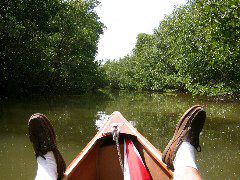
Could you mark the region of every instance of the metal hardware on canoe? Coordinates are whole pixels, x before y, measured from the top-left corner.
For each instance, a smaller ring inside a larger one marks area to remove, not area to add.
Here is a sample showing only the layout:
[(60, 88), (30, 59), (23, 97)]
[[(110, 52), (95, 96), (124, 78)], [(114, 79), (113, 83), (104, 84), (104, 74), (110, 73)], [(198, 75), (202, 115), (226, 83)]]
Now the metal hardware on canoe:
[(111, 131), (107, 132), (103, 132), (102, 135), (105, 136), (109, 135), (113, 135), (113, 132), (114, 128), (118, 127), (119, 128), (119, 132), (120, 130), (119, 126), (120, 127), (124, 125), (124, 123), (112, 123), (111, 125), (110, 123), (111, 129)]
[(130, 124), (135, 128), (136, 128), (136, 121), (129, 121)]
[[(116, 143), (116, 146), (118, 155), (118, 159), (123, 173), (124, 175), (124, 168), (123, 161), (122, 161), (120, 149), (119, 143), (118, 139), (119, 141), (119, 136), (120, 130), (119, 125), (120, 123), (115, 123), (117, 124), (112, 124), (112, 129), (111, 127), (112, 131), (113, 139)], [(123, 123), (121, 123), (122, 124), (123, 126)]]
[(124, 167), (122, 159), (120, 150), (119, 141), (120, 127), (124, 125), (124, 123), (113, 123), (109, 126), (111, 126), (111, 131), (103, 133), (102, 134), (103, 136), (112, 135), (113, 137), (113, 141), (117, 142), (116, 143), (116, 148), (117, 150), (119, 163), (121, 167), (122, 172), (124, 173)]

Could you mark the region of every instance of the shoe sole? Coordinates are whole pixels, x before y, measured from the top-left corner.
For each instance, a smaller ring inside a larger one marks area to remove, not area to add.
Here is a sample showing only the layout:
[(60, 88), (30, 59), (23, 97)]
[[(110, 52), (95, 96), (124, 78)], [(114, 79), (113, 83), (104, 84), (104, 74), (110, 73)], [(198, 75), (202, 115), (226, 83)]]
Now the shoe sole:
[[(53, 146), (52, 145), (53, 149), (56, 144), (56, 136), (53, 128), (50, 122), (46, 116), (42, 114), (38, 113), (36, 113), (31, 116), (28, 123), (29, 133), (29, 137), (31, 142), (33, 142), (35, 137), (34, 138), (34, 133), (35, 133), (39, 134), (37, 135), (38, 137), (40, 133), (44, 133), (46, 137), (50, 137), (50, 139), (48, 139), (49, 143), (47, 144), (52, 144)], [(51, 150), (51, 149), (52, 148), (48, 149)]]
[[(56, 142), (56, 136), (53, 127), (48, 119), (45, 115), (39, 113), (35, 113), (37, 114), (32, 115), (28, 121), (29, 135), (30, 140), (33, 144), (34, 149), (36, 150), (34, 144), (34, 140), (36, 140), (35, 138), (39, 136), (39, 134), (44, 133), (45, 133), (45, 137), (51, 137), (47, 140), (49, 147), (48, 145), (47, 151), (52, 151), (54, 155), (56, 161), (57, 167), (58, 179), (62, 179), (65, 171), (66, 169), (66, 164), (62, 156), (57, 147)], [(36, 137), (34, 137), (34, 134), (31, 134), (32, 132), (37, 133)], [(36, 130), (35, 132), (33, 131)]]
[[(164, 151), (162, 157), (163, 163), (164, 161), (167, 165), (168, 163), (166, 161), (169, 150), (170, 152), (171, 147), (176, 140), (178, 140), (181, 135), (182, 135), (184, 127), (185, 127), (190, 118), (190, 117), (194, 117), (201, 111), (203, 111), (203, 109), (200, 105), (196, 105), (194, 106), (193, 106), (186, 111), (180, 119), (176, 127), (174, 134), (172, 138), (169, 142)], [(178, 150), (175, 148), (173, 153), (176, 154), (174, 153)], [(203, 124), (205, 123), (200, 123), (202, 124), (201, 129), (203, 128)], [(170, 166), (169, 168), (171, 169), (175, 169), (174, 168)], [(178, 132), (181, 131), (181, 133)]]

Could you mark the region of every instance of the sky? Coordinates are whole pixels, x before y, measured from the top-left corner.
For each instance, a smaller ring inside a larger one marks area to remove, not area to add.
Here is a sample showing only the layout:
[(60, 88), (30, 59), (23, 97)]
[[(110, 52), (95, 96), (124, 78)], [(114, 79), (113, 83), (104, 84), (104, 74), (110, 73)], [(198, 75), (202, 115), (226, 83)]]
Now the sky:
[(101, 22), (103, 22), (106, 27), (102, 36), (101, 34), (100, 40), (98, 46), (98, 53), (96, 59), (105, 61), (109, 59), (118, 59), (130, 53), (134, 47), (136, 42), (136, 38), (139, 33), (146, 33), (150, 34), (153, 33), (153, 29), (158, 27), (161, 20), (163, 20), (164, 16), (171, 13), (173, 11), (174, 7), (185, 3), (187, 0), (98, 0), (101, 4), (95, 9), (100, 18)]

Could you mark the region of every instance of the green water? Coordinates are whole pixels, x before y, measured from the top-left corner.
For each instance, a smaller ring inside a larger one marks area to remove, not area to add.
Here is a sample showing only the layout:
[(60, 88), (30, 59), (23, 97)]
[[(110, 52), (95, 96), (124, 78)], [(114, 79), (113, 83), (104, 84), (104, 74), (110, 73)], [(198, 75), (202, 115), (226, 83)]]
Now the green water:
[(76, 96), (35, 98), (16, 100), (0, 100), (0, 179), (34, 179), (37, 167), (32, 148), (27, 135), (27, 121), (31, 114), (38, 112), (46, 114), (49, 118), (55, 129), (60, 150), (68, 164), (96, 133), (95, 122), (98, 118), (98, 114), (105, 113), (110, 114), (114, 111), (120, 111), (126, 119), (131, 120), (136, 122), (136, 128), (155, 146), (162, 151), (173, 134), (175, 125), (182, 114), (190, 107), (195, 104), (200, 104), (204, 106), (207, 113), (207, 118), (201, 138), (202, 152), (196, 154), (197, 163), (204, 179), (238, 179), (240, 175), (240, 102), (226, 102), (216, 101), (202, 97), (194, 98), (188, 95), (180, 94), (176, 95), (170, 94), (119, 92), (106, 95), (102, 94), (91, 94)]

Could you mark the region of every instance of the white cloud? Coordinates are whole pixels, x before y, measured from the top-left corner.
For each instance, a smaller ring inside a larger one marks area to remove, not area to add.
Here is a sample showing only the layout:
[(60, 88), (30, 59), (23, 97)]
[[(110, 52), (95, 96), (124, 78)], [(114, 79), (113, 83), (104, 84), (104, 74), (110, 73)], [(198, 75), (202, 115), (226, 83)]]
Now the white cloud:
[(175, 5), (184, 4), (186, 0), (99, 0), (101, 4), (96, 10), (101, 20), (107, 28), (104, 32), (104, 35), (101, 36), (100, 41), (98, 47), (98, 54), (96, 58), (98, 60), (113, 59), (117, 59), (126, 55), (130, 53), (134, 46), (136, 42), (136, 38), (139, 33), (152, 33), (153, 29), (157, 27), (162, 19), (163, 19), (165, 14), (170, 14), (173, 10)]

